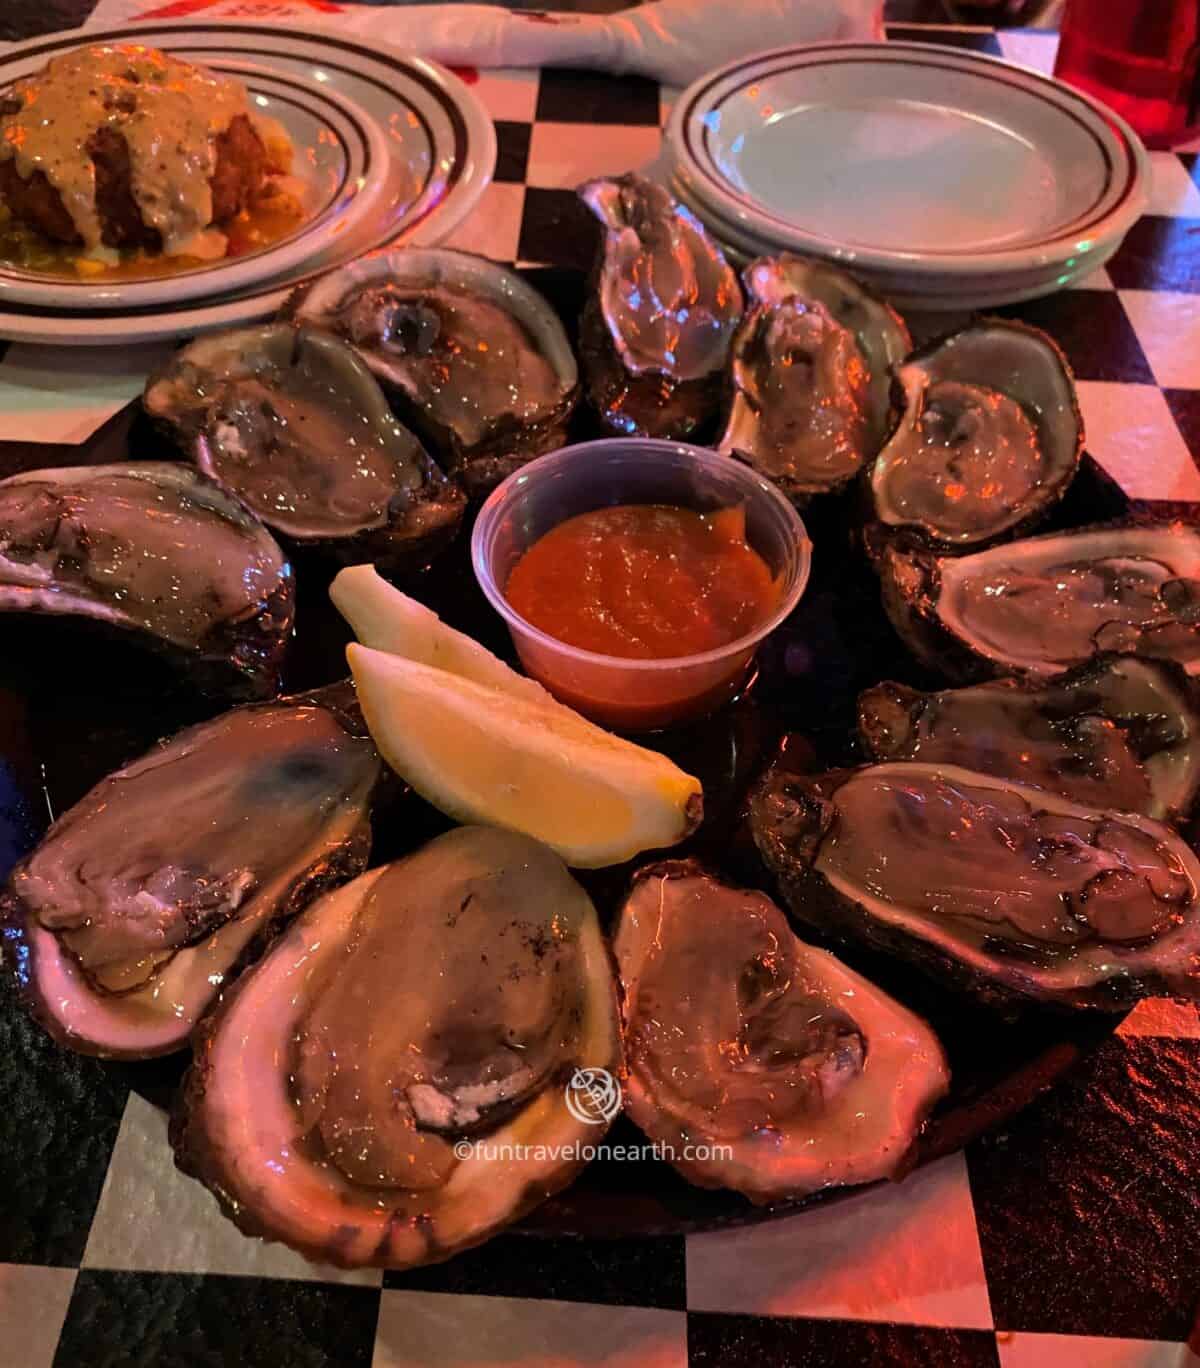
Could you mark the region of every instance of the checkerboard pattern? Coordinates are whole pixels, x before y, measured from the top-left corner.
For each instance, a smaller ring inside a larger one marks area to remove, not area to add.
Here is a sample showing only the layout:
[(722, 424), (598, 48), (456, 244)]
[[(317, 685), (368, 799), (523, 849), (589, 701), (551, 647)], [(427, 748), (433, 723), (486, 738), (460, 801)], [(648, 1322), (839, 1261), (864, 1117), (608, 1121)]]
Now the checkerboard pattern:
[[(0, 990), (0, 1368), (483, 1368), (686, 1368), (897, 1364), (938, 1368), (1198, 1368), (1200, 1339), (1188, 1350), (1200, 1294), (1200, 1015), (1169, 1003), (1145, 1003), (1101, 1049), (1006, 1128), (907, 1179), (788, 1219), (722, 1233), (611, 1243), (506, 1236), (442, 1266), (405, 1274), (343, 1273), (240, 1237), (204, 1189), (175, 1172), (166, 1139), (167, 1070), (101, 1064), (56, 1050)], [(1153, 206), (1106, 269), (1075, 291), (1011, 310), (1056, 335), (1075, 367), (1093, 455), (1134, 499), (1200, 500), (1200, 200), (1194, 155), (1155, 154)], [(481, 72), (474, 87), (496, 119), (501, 152), (496, 181), (454, 243), (510, 262), (580, 267), (580, 211), (570, 188), (583, 178), (653, 162), (672, 94), (646, 82), (567, 72)], [(149, 354), (98, 362), (85, 379), (58, 354), (13, 345), (0, 363), (0, 417), (69, 450), (138, 392)], [(1036, 32), (896, 29), (1048, 68), (1054, 39)]]

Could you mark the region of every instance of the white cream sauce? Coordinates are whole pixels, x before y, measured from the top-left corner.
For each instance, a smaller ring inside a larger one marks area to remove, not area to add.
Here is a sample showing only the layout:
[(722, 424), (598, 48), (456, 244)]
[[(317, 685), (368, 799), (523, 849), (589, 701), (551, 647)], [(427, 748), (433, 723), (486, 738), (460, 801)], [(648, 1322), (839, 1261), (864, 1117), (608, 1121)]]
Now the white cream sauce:
[(83, 47), (53, 59), (42, 72), (18, 82), (6, 98), (22, 101), (20, 111), (0, 117), (0, 160), (15, 159), (17, 172), (27, 181), (39, 169), (59, 194), (89, 254), (101, 248), (102, 223), (97, 210), (95, 169), (87, 144), (100, 127), (123, 135), (129, 150), (133, 196), (145, 223), (159, 230), (165, 255), (211, 255), (204, 235), (212, 220), (211, 178), (216, 167), (216, 140), (236, 116), (250, 114), (246, 92), (240, 83), (151, 48), (129, 45)]

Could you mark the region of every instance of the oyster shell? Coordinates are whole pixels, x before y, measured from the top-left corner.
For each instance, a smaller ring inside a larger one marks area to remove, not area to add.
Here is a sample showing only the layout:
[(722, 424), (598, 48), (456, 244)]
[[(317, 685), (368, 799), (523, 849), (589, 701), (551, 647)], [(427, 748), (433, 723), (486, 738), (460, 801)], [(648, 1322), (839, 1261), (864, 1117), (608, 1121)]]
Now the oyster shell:
[(578, 395), (578, 367), (562, 326), (547, 301), (516, 274), (485, 258), (447, 249), (403, 248), (365, 258), (322, 277), (293, 296), (284, 313), (300, 323), (330, 331), (351, 344), (379, 379), (400, 416), (432, 446), (446, 468), (472, 495), (486, 492), (525, 461), (564, 444), (566, 423)]
[(847, 486), (879, 451), (892, 424), (891, 370), (912, 347), (908, 331), (897, 313), (852, 278), (821, 262), (788, 254), (753, 261), (742, 274), (749, 308), (733, 340), (731, 375), (733, 391), (728, 418), (717, 448), (746, 462), (775, 482), (796, 503)]
[(352, 689), (346, 684), (287, 699), (245, 706), (188, 729), (101, 781), (55, 822), (38, 846), (13, 871), (4, 900), (4, 939), (26, 1000), (45, 1027), (60, 1041), (83, 1053), (142, 1059), (184, 1047), (195, 1022), (255, 944), (322, 891), (365, 868), (370, 846), (369, 805), (382, 767), (356, 708)]
[(927, 694), (889, 681), (863, 692), (859, 700), (859, 730), (866, 750), (875, 761), (911, 760), (960, 766), (1056, 792), (1079, 803), (1141, 813), (1162, 821), (1188, 814), (1200, 789), (1200, 711), (1186, 675), (1174, 663), (1129, 656), (1104, 656), (1042, 684), (1007, 679)]
[(959, 557), (940, 556), (888, 543), (876, 555), (886, 610), (894, 625), (919, 658), (960, 681), (1013, 673), (1045, 678), (1104, 652), (1132, 653), (1174, 660), (1190, 674), (1200, 673), (1200, 531), (1181, 523), (1144, 523), (1051, 533)]
[(907, 530), (938, 549), (971, 549), (1014, 533), (1039, 521), (1064, 494), (1077, 472), (1085, 438), (1071, 370), (1058, 345), (1040, 330), (1009, 320), (984, 319), (913, 354), (894, 372), (905, 403), (899, 422), (872, 469), (869, 487), (875, 517), (887, 528)]
[(947, 1091), (949, 1076), (940, 1044), (926, 1024), (828, 953), (795, 939), (780, 909), (765, 895), (724, 885), (690, 861), (660, 863), (639, 871), (617, 925), (615, 949), (623, 991), (627, 1065), (626, 1110), (643, 1131), (675, 1157), (672, 1163), (698, 1185), (731, 1187), (760, 1202), (804, 1195), (831, 1186), (897, 1176), (930, 1108)]
[(0, 481), (0, 611), (70, 616), (118, 629), (185, 663), (198, 682), (254, 698), (277, 692), (279, 669), (292, 624), (294, 589), (291, 567), (277, 543), (253, 515), (206, 476), (185, 465), (163, 462), (134, 463), (34, 470)]
[[(529, 838), (491, 828), (454, 829), (402, 861), (370, 872), (312, 905), (231, 992), (202, 1030), (172, 1132), (179, 1166), (205, 1181), (243, 1232), (283, 1241), (312, 1258), (350, 1266), (405, 1267), (435, 1261), (483, 1240), (568, 1182), (582, 1163), (582, 1143), (603, 1137), (610, 1107), (580, 1120), (564, 1096), (578, 1069), (620, 1072), (620, 1038), (613, 976), (592, 903), (554, 854)], [(474, 1142), (466, 1158), (456, 1153), (459, 1144)]]
[(580, 345), (590, 399), (605, 426), (613, 433), (685, 439), (717, 411), (730, 343), (744, 303), (736, 275), (699, 220), (660, 186), (640, 176), (630, 173), (614, 180), (594, 180), (579, 186), (578, 195), (603, 226), (603, 241), (582, 318)]
[(454, 534), (466, 506), (461, 490), (449, 483), (413, 435), (395, 419), (374, 377), (353, 350), (326, 333), (282, 323), (207, 336), (185, 346), (146, 385), (143, 404), (149, 414), (168, 427), (190, 460), (241, 500), (278, 535), (299, 546), (315, 546), (353, 563), (368, 557), (388, 567), (425, 559)]
[(1200, 862), (1176, 832), (1146, 817), (1081, 805), (1058, 795), (952, 766), (899, 762), (805, 777), (772, 768), (752, 797), (751, 825), (760, 853), (777, 877), (794, 916), (846, 939), (878, 947), (998, 1005), (1038, 1002), (1076, 1008), (1122, 1009), (1143, 996), (1166, 993), (1200, 1001)]

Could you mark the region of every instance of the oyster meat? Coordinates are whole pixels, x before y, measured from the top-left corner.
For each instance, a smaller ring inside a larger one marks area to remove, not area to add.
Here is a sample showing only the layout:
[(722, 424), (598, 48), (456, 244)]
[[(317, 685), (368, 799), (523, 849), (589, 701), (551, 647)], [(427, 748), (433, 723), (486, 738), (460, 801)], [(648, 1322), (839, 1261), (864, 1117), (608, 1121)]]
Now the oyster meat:
[(579, 186), (578, 195), (602, 225), (603, 240), (581, 322), (581, 350), (590, 399), (605, 426), (614, 433), (669, 438), (686, 438), (717, 412), (730, 343), (744, 304), (736, 274), (698, 219), (657, 184), (630, 173), (615, 180), (594, 180)]
[(16, 867), (4, 896), (3, 937), (26, 999), (45, 1027), (66, 1045), (85, 1053), (141, 1059), (184, 1047), (196, 1020), (254, 945), (323, 890), (363, 870), (370, 848), (369, 802), (382, 769), (347, 683), (288, 699), (244, 706), (186, 730), (103, 780), (57, 820), (35, 850)]
[(271, 529), (295, 545), (320, 547), (349, 562), (370, 558), (388, 567), (424, 560), (452, 536), (463, 516), (466, 499), (426, 454), (418, 439), (397, 421), (372, 374), (351, 348), (326, 333), (282, 323), (207, 336), (185, 346), (146, 386), (143, 403), (148, 413), (169, 428), (187, 456), (205, 473), (243, 501)]
[(615, 984), (592, 902), (551, 851), (526, 837), (492, 828), (470, 827), (451, 831), (405, 859), (363, 876), (314, 903), (227, 996), (201, 1031), (173, 1131), (178, 1163), (209, 1186), (244, 1232), (286, 1242), (311, 1258), (347, 1266), (405, 1267), (436, 1261), (484, 1239), (569, 1182), (583, 1162), (582, 1143), (600, 1140), (615, 1108), (577, 1081), (596, 1109), (567, 1106), (567, 1089), (580, 1070), (621, 1071), (621, 1050)]
[(745, 461), (771, 479), (796, 502), (845, 487), (879, 451), (891, 424), (891, 370), (910, 349), (911, 339), (899, 315), (849, 276), (819, 261), (787, 255), (756, 260), (742, 273), (749, 309), (734, 338), (731, 355), (732, 401), (719, 449)]
[(484, 493), (525, 461), (565, 443), (565, 427), (578, 395), (578, 366), (560, 322), (547, 301), (517, 275), (489, 260), (453, 250), (406, 248), (371, 256), (323, 276), (293, 297), (285, 312), (298, 323), (332, 332), (350, 344), (378, 377), (401, 418), (418, 432), (471, 494)]
[(291, 566), (270, 533), (242, 504), (201, 473), (185, 465), (163, 462), (133, 463), (36, 470), (0, 481), (0, 610), (71, 616), (128, 632), (187, 665), (198, 681), (255, 698), (274, 694), (293, 615), (294, 588)]
[(614, 945), (623, 989), (627, 1067), (626, 1110), (643, 1131), (674, 1155), (673, 1165), (698, 1185), (731, 1187), (760, 1202), (797, 1197), (831, 1186), (898, 1176), (929, 1110), (948, 1088), (949, 1075), (939, 1042), (925, 1023), (827, 952), (798, 941), (778, 907), (765, 895), (725, 885), (691, 862), (673, 861), (641, 869), (620, 915)]
[(1072, 373), (1059, 347), (1042, 331), (1014, 321), (986, 318), (913, 354), (894, 373), (905, 403), (900, 421), (871, 471), (870, 490), (875, 516), (886, 528), (904, 529), (941, 550), (978, 547), (1036, 523), (1062, 497), (1077, 472), (1085, 438)]
[(888, 543), (876, 557), (888, 616), (919, 658), (960, 680), (1016, 673), (1045, 677), (1106, 652), (1132, 653), (1174, 660), (1190, 674), (1200, 673), (1200, 530), (1180, 523), (1145, 523), (1047, 534), (959, 557), (943, 557)]
[(911, 760), (960, 766), (1054, 791), (1082, 804), (1142, 813), (1163, 821), (1189, 813), (1200, 788), (1200, 711), (1186, 675), (1172, 662), (1129, 656), (1104, 656), (1041, 684), (1007, 679), (927, 694), (889, 681), (863, 692), (859, 700), (859, 732), (868, 753), (876, 761)]
[(751, 823), (757, 846), (799, 920), (894, 954), (999, 1006), (1036, 1002), (1068, 1007), (1121, 1010), (1147, 994), (1167, 994), (1200, 1001), (1200, 862), (1177, 832), (1148, 818), (1075, 803), (1056, 794), (951, 766), (901, 761), (805, 778), (774, 767), (752, 797)]

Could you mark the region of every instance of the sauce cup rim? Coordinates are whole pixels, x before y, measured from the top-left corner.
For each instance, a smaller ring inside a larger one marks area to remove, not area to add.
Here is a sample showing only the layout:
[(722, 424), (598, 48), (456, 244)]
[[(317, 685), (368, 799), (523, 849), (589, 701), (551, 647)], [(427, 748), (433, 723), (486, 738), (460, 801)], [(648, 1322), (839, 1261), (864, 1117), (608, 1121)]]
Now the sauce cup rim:
[[(789, 617), (807, 586), (811, 570), (812, 544), (800, 514), (771, 481), (734, 457), (676, 440), (633, 437), (613, 437), (572, 444), (534, 459), (513, 472), (494, 489), (480, 508), (471, 536), (471, 561), (474, 575), (487, 600), (508, 625), (548, 649), (587, 665), (649, 673), (692, 668), (720, 662), (752, 650)], [(487, 552), (490, 528), (507, 505), (514, 504), (527, 488), (530, 478), (543, 478), (578, 459), (593, 459), (605, 452), (627, 451), (634, 449), (650, 460), (659, 455), (683, 456), (696, 465), (733, 480), (744, 488), (747, 500), (757, 498), (770, 502), (794, 535), (799, 564), (793, 580), (774, 610), (750, 632), (722, 646), (702, 652), (673, 657), (647, 658), (611, 655), (573, 646), (533, 625), (512, 607), (494, 577)]]

